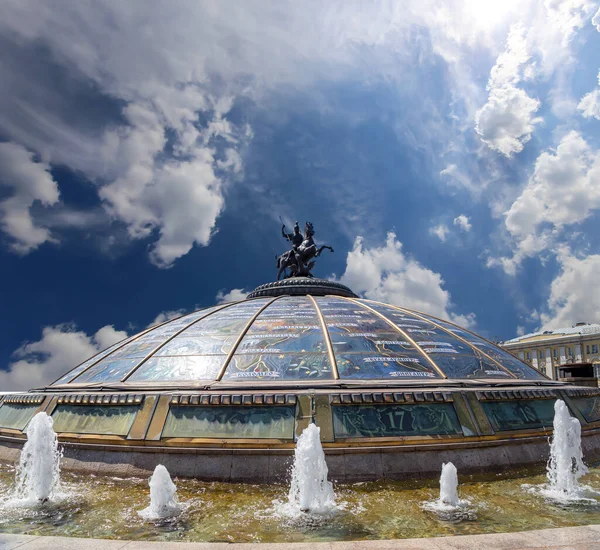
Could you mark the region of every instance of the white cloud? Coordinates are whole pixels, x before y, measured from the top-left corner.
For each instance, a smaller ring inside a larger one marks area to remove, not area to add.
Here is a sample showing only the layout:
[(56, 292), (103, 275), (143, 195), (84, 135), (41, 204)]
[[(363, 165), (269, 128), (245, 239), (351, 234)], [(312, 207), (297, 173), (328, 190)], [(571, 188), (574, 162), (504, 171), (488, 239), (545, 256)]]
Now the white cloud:
[[(582, 98), (577, 107), (578, 110), (582, 111), (582, 115), (586, 118), (594, 117), (600, 121), (600, 88), (599, 88), (587, 94)], [(600, 85), (600, 71), (597, 77)]]
[[(241, 171), (241, 159), (236, 151), (229, 146), (225, 150), (226, 160), (222, 161), (216, 156), (217, 151), (211, 144), (211, 140), (221, 138), (232, 144), (240, 142), (242, 131), (235, 128), (223, 118), (226, 113), (217, 111), (223, 106), (215, 105), (217, 113), (204, 132), (200, 132), (188, 121), (166, 120), (168, 113), (159, 113), (148, 105), (130, 104), (125, 110), (130, 124), (128, 128), (111, 131), (107, 136), (107, 156), (116, 155), (120, 174), (115, 180), (101, 188), (99, 194), (106, 202), (107, 208), (113, 217), (126, 223), (131, 238), (145, 238), (158, 231), (159, 238), (151, 247), (150, 260), (159, 267), (170, 267), (175, 260), (188, 253), (195, 244), (207, 246), (215, 228), (216, 220), (224, 204), (222, 192), (223, 172), (227, 171), (231, 174)], [(160, 160), (166, 143), (168, 124), (181, 125), (180, 139), (176, 143), (178, 155), (166, 161)]]
[(453, 219), (453, 224), (457, 226), (462, 230), (466, 232), (470, 231), (472, 227), (469, 217), (463, 214), (462, 214)]
[(591, 21), (598, 31), (599, 33), (600, 31), (600, 7), (593, 17)]
[[(139, 9), (101, 2), (92, 6), (58, 0), (57, 9), (34, 8), (26, 1), (7, 7), (0, 22), (0, 36), (10, 37), (6, 45), (12, 48), (5, 57), (24, 57), (19, 64), (3, 63), (4, 82), (18, 83), (0, 95), (0, 130), (39, 153), (50, 162), (64, 164), (97, 183), (101, 199), (113, 219), (124, 223), (131, 239), (151, 238), (154, 242), (149, 248), (151, 261), (159, 267), (169, 267), (195, 245), (207, 246), (215, 230), (216, 220), (224, 205), (223, 186), (241, 175), (243, 164), (241, 150), (253, 134), (245, 124), (238, 128), (227, 118), (237, 95), (257, 96), (248, 84), (247, 71), (267, 70), (262, 59), (269, 57), (268, 70), (281, 73), (290, 67), (275, 61), (271, 45), (249, 36), (241, 40), (256, 42), (250, 49), (235, 40), (248, 31), (253, 35), (252, 17), (262, 21), (260, 12), (249, 16), (247, 9), (207, 8), (192, 4), (174, 9), (164, 5), (139, 4)], [(81, 116), (89, 105), (68, 105), (69, 93), (75, 96), (80, 87), (82, 97), (94, 93), (98, 102), (116, 101), (124, 105), (120, 123), (114, 113), (106, 122), (101, 117)], [(60, 79), (46, 80), (43, 72), (29, 71), (27, 53), (36, 43), (48, 50), (53, 72), (69, 74), (69, 87), (61, 94)], [(261, 61), (248, 58), (265, 47)], [(277, 20), (280, 14), (277, 8), (269, 16)], [(198, 32), (197, 22), (202, 21), (203, 33)], [(235, 83), (242, 75), (247, 82)], [(38, 232), (36, 243), (45, 236)]]
[(527, 31), (526, 36), (530, 53), (535, 57), (535, 65), (532, 69), (531, 76), (538, 77), (548, 80), (556, 70), (559, 79), (569, 75), (578, 61), (571, 48), (571, 43), (577, 43), (573, 39), (581, 28), (588, 22), (595, 4), (594, 0), (544, 0), (531, 6), (534, 16), (530, 19), (523, 22)]
[(82, 331), (77, 331), (75, 326), (71, 324), (63, 324), (45, 327), (42, 332), (42, 338), (38, 341), (24, 344), (12, 354), (18, 360), (10, 364), (8, 371), (0, 371), (0, 386), (3, 390), (10, 391), (25, 390), (49, 384), (79, 364), (102, 350), (127, 337), (127, 332), (115, 330), (113, 326), (108, 325), (101, 328), (91, 336)]
[(509, 32), (505, 50), (498, 56), (495, 64), (490, 73), (490, 77), (488, 83), (488, 89), (498, 88), (510, 85), (516, 85), (523, 79), (524, 73), (531, 56), (528, 50), (525, 28), (521, 25), (517, 24), (512, 26)]
[(540, 254), (549, 248), (554, 241), (554, 236), (555, 232), (549, 231), (544, 231), (540, 234), (529, 234), (514, 243), (516, 249), (511, 257), (503, 257), (497, 258), (491, 257), (486, 260), (486, 267), (501, 267), (507, 275), (516, 276), (519, 267), (524, 259)]
[(553, 73), (557, 83), (547, 96), (556, 116), (569, 117), (575, 104), (569, 96), (567, 83), (575, 66), (576, 59), (571, 50), (571, 43), (577, 31), (585, 25), (595, 4), (589, 0), (545, 0), (542, 5), (530, 6), (532, 16), (524, 18), (527, 8), (520, 12), (522, 21), (512, 25), (507, 38), (506, 48), (499, 54), (490, 74), (488, 85), (489, 96), (486, 104), (478, 110), (475, 116), (475, 128), (484, 143), (508, 157), (520, 152), (529, 140), (537, 124), (543, 122), (543, 118), (535, 116), (540, 106), (540, 100), (530, 96), (519, 84), (525, 81), (549, 80)]
[(51, 174), (49, 164), (42, 162), (35, 162), (33, 154), (20, 145), (14, 143), (6, 142), (0, 144), (0, 185), (11, 188), (10, 196), (0, 202), (0, 223), (3, 231), (9, 235), (13, 240), (11, 247), (14, 251), (20, 254), (26, 254), (35, 249), (45, 242), (54, 241), (48, 228), (36, 225), (29, 210), (37, 200), (44, 206), (50, 206), (59, 202), (59, 192), (58, 187)]
[(440, 171), (440, 176), (445, 178), (449, 185), (454, 185), (458, 187), (462, 187), (474, 193), (478, 190), (477, 186), (474, 182), (472, 177), (469, 176), (454, 163), (449, 163), (444, 169)]
[(506, 156), (521, 152), (524, 146), (530, 139), (534, 128), (542, 119), (534, 116), (541, 104), (538, 100), (530, 97), (523, 89), (515, 87), (521, 80), (532, 76), (532, 67), (529, 63), (530, 55), (523, 25), (514, 25), (509, 32), (506, 48), (499, 56), (491, 72), (488, 84), (489, 95), (487, 103), (475, 114), (475, 129), (483, 141), (491, 148), (499, 151)]
[(582, 111), (582, 115), (586, 118), (594, 117), (600, 120), (600, 89), (597, 89), (587, 94), (582, 98), (577, 107), (578, 110)]
[(555, 151), (541, 153), (535, 164), (535, 170), (526, 187), (506, 213), (506, 227), (513, 236), (521, 239), (535, 233), (540, 224), (549, 223), (558, 228), (568, 224), (579, 223), (588, 217), (591, 211), (600, 207), (600, 152), (592, 150), (578, 132), (572, 131), (563, 137)]
[[(435, 236), (442, 242), (446, 242), (447, 238), (450, 233), (450, 229), (444, 224), (440, 224), (429, 228), (429, 234)], [(470, 231), (472, 226), (469, 219), (466, 215), (462, 214), (453, 219), (453, 225), (458, 226), (462, 231), (466, 232)]]
[(453, 321), (464, 326), (473, 326), (475, 322), (475, 314), (460, 315), (453, 313), (451, 300), (449, 292), (443, 288), (444, 282), (441, 275), (423, 266), (418, 262), (406, 256), (402, 251), (402, 244), (396, 240), (396, 234), (389, 232), (384, 247), (365, 248), (362, 237), (357, 237), (352, 250), (348, 253), (345, 271), (339, 280), (358, 294), (370, 299), (414, 309)]
[(550, 294), (547, 304), (548, 311), (541, 314), (542, 330), (546, 330), (572, 326), (578, 322), (585, 322), (596, 323), (600, 322), (600, 294), (597, 290), (598, 286), (598, 274), (600, 270), (600, 254), (590, 255), (581, 259), (574, 257), (566, 250), (561, 250), (558, 257), (561, 265), (561, 270), (559, 274), (553, 281), (550, 288)]
[(216, 297), (216, 304), (222, 304), (228, 302), (245, 300), (248, 293), (248, 291), (241, 289), (235, 288), (225, 293), (223, 290), (219, 291)]
[(563, 40), (562, 44), (565, 46), (577, 30), (584, 26), (589, 15), (597, 3), (592, 0), (545, 0), (544, 4), (550, 21), (553, 26), (560, 30), (563, 36)]
[(488, 101), (476, 114), (476, 131), (484, 142), (491, 148), (497, 150), (508, 157), (515, 153), (521, 152), (524, 146), (531, 138), (535, 125), (542, 121), (542, 117), (533, 117), (540, 105), (539, 101), (528, 96), (524, 90), (511, 86), (491, 90)]
[(517, 336), (523, 336), (526, 332), (526, 328), (520, 325), (516, 327), (518, 328), (517, 329), (516, 332)]
[(536, 160), (534, 172), (524, 189), (505, 213), (505, 226), (514, 243), (514, 256), (488, 260), (487, 266), (501, 265), (507, 274), (514, 275), (524, 258), (531, 257), (555, 246), (566, 226), (581, 223), (600, 207), (600, 151), (592, 149), (577, 131), (571, 131), (562, 138), (556, 150), (542, 152)]
[(439, 241), (445, 242), (448, 234), (449, 233), (449, 229), (443, 224), (441, 224), (430, 228), (429, 231), (430, 234), (436, 236), (441, 240)]
[(550, 106), (554, 116), (570, 125), (577, 108), (577, 98), (572, 97), (572, 79), (581, 62), (581, 55), (579, 51), (582, 42), (574, 40), (579, 30), (587, 24), (595, 5), (594, 0), (545, 0), (542, 10), (538, 3), (533, 24), (528, 24), (528, 39), (531, 45), (530, 50), (535, 58), (534, 76), (539, 78), (543, 83), (552, 82), (553, 86), (548, 92), (544, 103)]
[(164, 311), (158, 314), (155, 318), (148, 326), (149, 327), (157, 325), (165, 322), (180, 316), (186, 313), (186, 310), (182, 309), (172, 310)]

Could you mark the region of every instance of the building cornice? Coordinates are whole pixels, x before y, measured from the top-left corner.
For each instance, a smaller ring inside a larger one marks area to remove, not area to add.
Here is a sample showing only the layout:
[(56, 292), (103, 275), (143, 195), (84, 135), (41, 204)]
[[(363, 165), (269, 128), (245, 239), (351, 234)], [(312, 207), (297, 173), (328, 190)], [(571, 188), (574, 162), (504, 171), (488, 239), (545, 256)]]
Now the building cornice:
[(550, 336), (546, 338), (535, 339), (524, 341), (499, 343), (500, 346), (506, 349), (524, 349), (536, 347), (546, 347), (558, 345), (564, 343), (582, 342), (600, 340), (600, 333), (596, 333), (592, 334), (579, 334), (555, 336)]

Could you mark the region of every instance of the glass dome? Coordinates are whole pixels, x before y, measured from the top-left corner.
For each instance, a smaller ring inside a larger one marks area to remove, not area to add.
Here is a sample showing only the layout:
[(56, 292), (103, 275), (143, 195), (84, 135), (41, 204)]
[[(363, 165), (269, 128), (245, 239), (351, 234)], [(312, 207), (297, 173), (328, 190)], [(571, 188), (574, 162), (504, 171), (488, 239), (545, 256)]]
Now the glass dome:
[(423, 313), (364, 299), (331, 295), (321, 296), (303, 295), (293, 296), (285, 295), (252, 298), (197, 311), (152, 327), (109, 348), (78, 366), (53, 383), (51, 387), (154, 387), (162, 385), (185, 387), (239, 385), (255, 385), (266, 381), (309, 385), (316, 382), (339, 386), (352, 382), (436, 381), (447, 379), (491, 380), (495, 379), (548, 380), (539, 372), (488, 341), (465, 329)]
[(149, 328), (105, 350), (71, 370), (50, 386), (23, 393), (0, 394), (0, 460), (14, 460), (15, 443), (22, 444), (28, 423), (39, 411), (50, 415), (65, 452), (65, 469), (95, 473), (146, 475), (161, 463), (174, 475), (196, 477), (209, 481), (270, 482), (286, 479), (296, 440), (312, 421), (319, 427), (330, 473), (341, 482), (438, 476), (441, 462), (450, 460), (466, 474), (535, 463), (547, 448), (547, 436), (554, 417), (554, 401), (562, 398), (581, 423), (586, 448), (600, 453), (600, 389), (582, 388), (552, 380), (492, 343), (452, 323), (412, 310), (360, 298), (339, 282), (307, 277), (293, 277), (260, 285), (243, 300), (200, 310)]

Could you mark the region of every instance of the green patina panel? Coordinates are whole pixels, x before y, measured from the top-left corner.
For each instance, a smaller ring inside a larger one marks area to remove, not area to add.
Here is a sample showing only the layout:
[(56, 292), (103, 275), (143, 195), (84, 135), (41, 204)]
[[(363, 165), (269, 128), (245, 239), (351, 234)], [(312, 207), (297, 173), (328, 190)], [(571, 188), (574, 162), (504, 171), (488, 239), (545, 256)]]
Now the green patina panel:
[(79, 433), (84, 434), (127, 435), (139, 410), (139, 406), (123, 406), (113, 405), (105, 406), (59, 405), (52, 414), (54, 421), (54, 428), (57, 433)]
[(587, 422), (591, 422), (600, 421), (600, 396), (594, 396), (596, 397), (576, 398), (571, 398), (571, 400), (580, 413), (583, 415)]
[(482, 406), (495, 431), (521, 430), (526, 429), (546, 427), (551, 427), (553, 423), (554, 413), (554, 400), (547, 399), (545, 400), (523, 400), (492, 402), (483, 402)]
[(34, 415), (39, 407), (39, 404), (24, 404), (6, 403), (0, 407), (0, 427), (14, 429), (23, 430)]
[(462, 434), (461, 426), (452, 403), (440, 403), (438, 404), (391, 405), (358, 405), (332, 406), (335, 438), (358, 437), (381, 437), (431, 435), (447, 435)]
[(163, 437), (230, 438), (263, 438), (294, 439), (295, 408), (288, 406), (259, 406), (255, 407), (209, 406), (181, 406), (170, 408), (162, 434)]

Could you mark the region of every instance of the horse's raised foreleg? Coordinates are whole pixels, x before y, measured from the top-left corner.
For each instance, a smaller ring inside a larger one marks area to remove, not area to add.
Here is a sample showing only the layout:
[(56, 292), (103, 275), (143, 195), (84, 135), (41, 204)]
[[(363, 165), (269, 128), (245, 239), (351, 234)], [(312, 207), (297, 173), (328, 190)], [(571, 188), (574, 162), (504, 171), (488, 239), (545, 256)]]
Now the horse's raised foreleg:
[(319, 256), (320, 256), (323, 250), (326, 249), (331, 250), (329, 251), (334, 252), (334, 250), (331, 246), (325, 245), (324, 245), (320, 247), (316, 253), (317, 258)]

